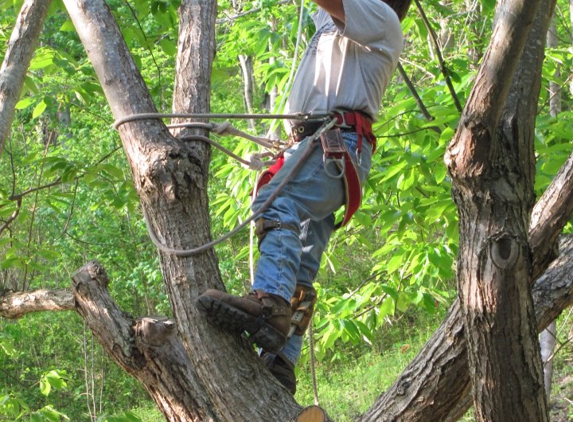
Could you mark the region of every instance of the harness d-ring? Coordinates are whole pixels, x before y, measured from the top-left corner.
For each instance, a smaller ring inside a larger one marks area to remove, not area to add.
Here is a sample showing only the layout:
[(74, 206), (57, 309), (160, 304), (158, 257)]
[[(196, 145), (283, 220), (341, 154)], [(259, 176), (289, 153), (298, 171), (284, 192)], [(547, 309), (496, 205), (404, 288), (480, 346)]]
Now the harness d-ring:
[[(344, 176), (345, 172), (345, 162), (343, 157), (341, 158), (328, 158), (324, 155), (323, 154), (324, 169), (325, 173), (330, 177), (336, 179), (340, 179)], [(332, 173), (328, 168), (330, 163), (334, 163), (336, 167), (340, 169), (340, 172), (337, 174)]]

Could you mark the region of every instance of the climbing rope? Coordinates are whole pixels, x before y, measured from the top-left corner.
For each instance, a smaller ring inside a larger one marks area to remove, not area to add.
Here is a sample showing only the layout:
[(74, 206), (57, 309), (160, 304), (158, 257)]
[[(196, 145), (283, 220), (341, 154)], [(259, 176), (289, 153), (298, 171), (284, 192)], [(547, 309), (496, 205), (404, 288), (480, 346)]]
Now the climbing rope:
[(117, 120), (114, 122), (113, 127), (117, 130), (119, 126), (132, 121), (153, 119), (176, 118), (182, 118), (215, 119), (219, 118), (230, 119), (279, 119), (298, 120), (321, 119), (330, 117), (331, 113), (323, 113), (319, 114), (307, 113), (279, 114), (240, 114), (218, 113), (154, 113), (139, 113), (130, 115)]
[(308, 337), (309, 335), (309, 347), (311, 370), (311, 374), (313, 391), (314, 401), (315, 405), (320, 406), (318, 393), (318, 389), (316, 373), (316, 359), (314, 347), (313, 319), (311, 318), (309, 326)]
[[(179, 118), (218, 118), (233, 119), (258, 118), (300, 120), (326, 120), (331, 114), (296, 113), (292, 114), (254, 114), (204, 113), (137, 113), (122, 118), (115, 121), (113, 125), (116, 130), (122, 125), (129, 122), (136, 121), (154, 119)], [(221, 135), (229, 135), (242, 137), (270, 150), (272, 149), (280, 151), (286, 149), (287, 145), (283, 142), (254, 136), (235, 128), (227, 121), (221, 124), (201, 122), (186, 122), (165, 125), (170, 129), (183, 127), (203, 129)], [(202, 135), (186, 135), (178, 138), (182, 140), (199, 140), (207, 143), (215, 147), (244, 165), (253, 170), (259, 170), (264, 167), (275, 163), (271, 160), (262, 162), (262, 158), (270, 154), (253, 154), (248, 161), (243, 159), (210, 138)]]
[[(331, 118), (330, 120), (326, 120), (323, 124), (313, 135), (308, 138), (308, 144), (300, 158), (281, 182), (258, 210), (242, 223), (226, 234), (217, 239), (196, 248), (183, 250), (177, 249), (173, 249), (163, 244), (152, 228), (149, 216), (143, 206), (143, 215), (146, 221), (150, 236), (154, 244), (163, 252), (182, 257), (189, 257), (203, 252), (226, 240), (238, 232), (253, 221), (269, 207), (279, 194), (287, 183), (290, 182), (296, 173), (318, 144), (316, 141), (322, 133), (332, 128), (337, 122), (337, 118)], [(200, 140), (207, 138), (199, 135), (190, 135), (189, 138), (196, 137)]]

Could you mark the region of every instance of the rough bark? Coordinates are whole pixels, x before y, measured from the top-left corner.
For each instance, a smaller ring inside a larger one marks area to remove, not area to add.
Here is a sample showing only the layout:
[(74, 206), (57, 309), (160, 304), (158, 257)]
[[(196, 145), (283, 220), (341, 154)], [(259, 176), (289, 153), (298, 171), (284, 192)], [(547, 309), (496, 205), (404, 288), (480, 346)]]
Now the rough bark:
[[(455, 136), (445, 156), (453, 183), (453, 196), (459, 210), (460, 244), (457, 266), (458, 290), (463, 313), (475, 412), (477, 421), (548, 421), (547, 402), (543, 387), (542, 366), (530, 288), (532, 262), (528, 238), (529, 221), (534, 201), (533, 184), (534, 172), (533, 134), (535, 109), (504, 109), (503, 105), (512, 100), (508, 91), (540, 2), (500, 2), (497, 11), (493, 37)], [(512, 92), (516, 98), (527, 96), (527, 92)], [(532, 88), (537, 99), (539, 83)], [(517, 31), (517, 22), (522, 22), (521, 31)]]
[(188, 395), (189, 391), (201, 390), (195, 371), (176, 332), (175, 323), (166, 319), (144, 318), (137, 320), (121, 311), (112, 300), (107, 289), (109, 280), (103, 268), (93, 260), (76, 272), (73, 277), (73, 289), (77, 310), (105, 350), (123, 369), (141, 382), (169, 421), (190, 421), (213, 420), (215, 415), (212, 409), (201, 402), (201, 395)]
[[(179, 335), (195, 370), (196, 379), (183, 394), (197, 407), (186, 410), (196, 418), (202, 418), (203, 408), (211, 409), (213, 421), (265, 421), (286, 419), (301, 409), (257, 359), (253, 349), (242, 339), (230, 336), (206, 325), (194, 306), (195, 298), (209, 287), (223, 289), (214, 252), (210, 249), (203, 253), (186, 256), (160, 252), (162, 273), (169, 295)], [(206, 143), (194, 141), (182, 141), (173, 137), (158, 119), (131, 120), (119, 126), (118, 131), (131, 166), (135, 183), (149, 227), (167, 248), (186, 250), (207, 243), (210, 239), (207, 193), (207, 179), (210, 150)], [(101, 83), (115, 119), (122, 119), (135, 114), (156, 111), (138, 70), (130, 55), (110, 12), (103, 1), (82, 1), (66, 0), (65, 4)], [(210, 39), (214, 25), (215, 1), (183, 1), (180, 8), (180, 36), (173, 108), (177, 112), (199, 112), (208, 110), (209, 98), (210, 61), (213, 57), (214, 39)], [(157, 380), (145, 377), (146, 389), (156, 389), (153, 385)], [(168, 420), (175, 420), (174, 413), (163, 410)], [(167, 395), (160, 400), (170, 403), (172, 398)], [(182, 134), (197, 133), (197, 130), (187, 130)]]
[[(463, 325), (461, 320), (460, 303), (455, 301), (445, 321), (428, 342), (424, 349), (409, 365), (389, 390), (380, 397), (375, 404), (363, 417), (363, 421), (454, 421), (463, 415), (471, 405), (470, 385)], [(532, 215), (529, 238), (532, 254), (532, 280), (536, 279), (555, 257), (555, 241), (573, 211), (572, 188), (573, 179), (572, 164), (573, 157), (571, 157), (537, 203)], [(518, 71), (513, 83), (505, 108), (499, 107), (498, 113), (504, 116), (502, 128), (507, 127), (504, 122), (515, 123), (525, 131), (520, 136), (532, 136), (534, 120), (528, 117), (536, 107), (541, 65), (543, 58), (543, 44), (538, 41), (544, 39), (553, 2), (543, 2), (530, 35), (526, 52), (521, 58)], [(449, 377), (450, 371), (454, 371), (457, 376)], [(511, 136), (513, 132), (505, 130), (506, 136)]]
[(0, 72), (0, 156), (4, 150), (6, 139), (8, 138), (15, 111), (15, 105), (19, 100), (25, 77), (32, 57), (35, 50), (51, 0), (26, 0), (23, 4), (12, 33)]

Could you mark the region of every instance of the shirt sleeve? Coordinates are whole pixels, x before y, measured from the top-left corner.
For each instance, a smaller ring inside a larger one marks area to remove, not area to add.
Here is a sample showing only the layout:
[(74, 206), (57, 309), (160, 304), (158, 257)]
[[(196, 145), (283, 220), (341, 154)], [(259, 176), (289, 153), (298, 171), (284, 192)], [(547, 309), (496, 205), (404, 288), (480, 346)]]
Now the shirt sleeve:
[(343, 5), (345, 12), (345, 24), (335, 20), (334, 21), (340, 31), (341, 35), (361, 45), (372, 48), (376, 48), (383, 43), (385, 38), (394, 36), (400, 39), (402, 38), (402, 31), (400, 22), (398, 16), (391, 7), (381, 0), (343, 0)]

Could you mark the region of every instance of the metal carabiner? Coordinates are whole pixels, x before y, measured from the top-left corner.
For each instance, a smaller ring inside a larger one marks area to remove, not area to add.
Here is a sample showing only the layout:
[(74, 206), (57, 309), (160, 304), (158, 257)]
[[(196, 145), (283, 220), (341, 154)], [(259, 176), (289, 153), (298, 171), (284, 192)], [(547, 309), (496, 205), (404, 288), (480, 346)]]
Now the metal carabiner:
[[(327, 158), (326, 155), (323, 155), (324, 170), (327, 175), (328, 176), (334, 179), (339, 179), (343, 177), (345, 172), (345, 163), (344, 158), (337, 158), (339, 159), (331, 158)], [(331, 173), (329, 169), (328, 168), (330, 163), (332, 163), (340, 169), (340, 172), (337, 174)]]

